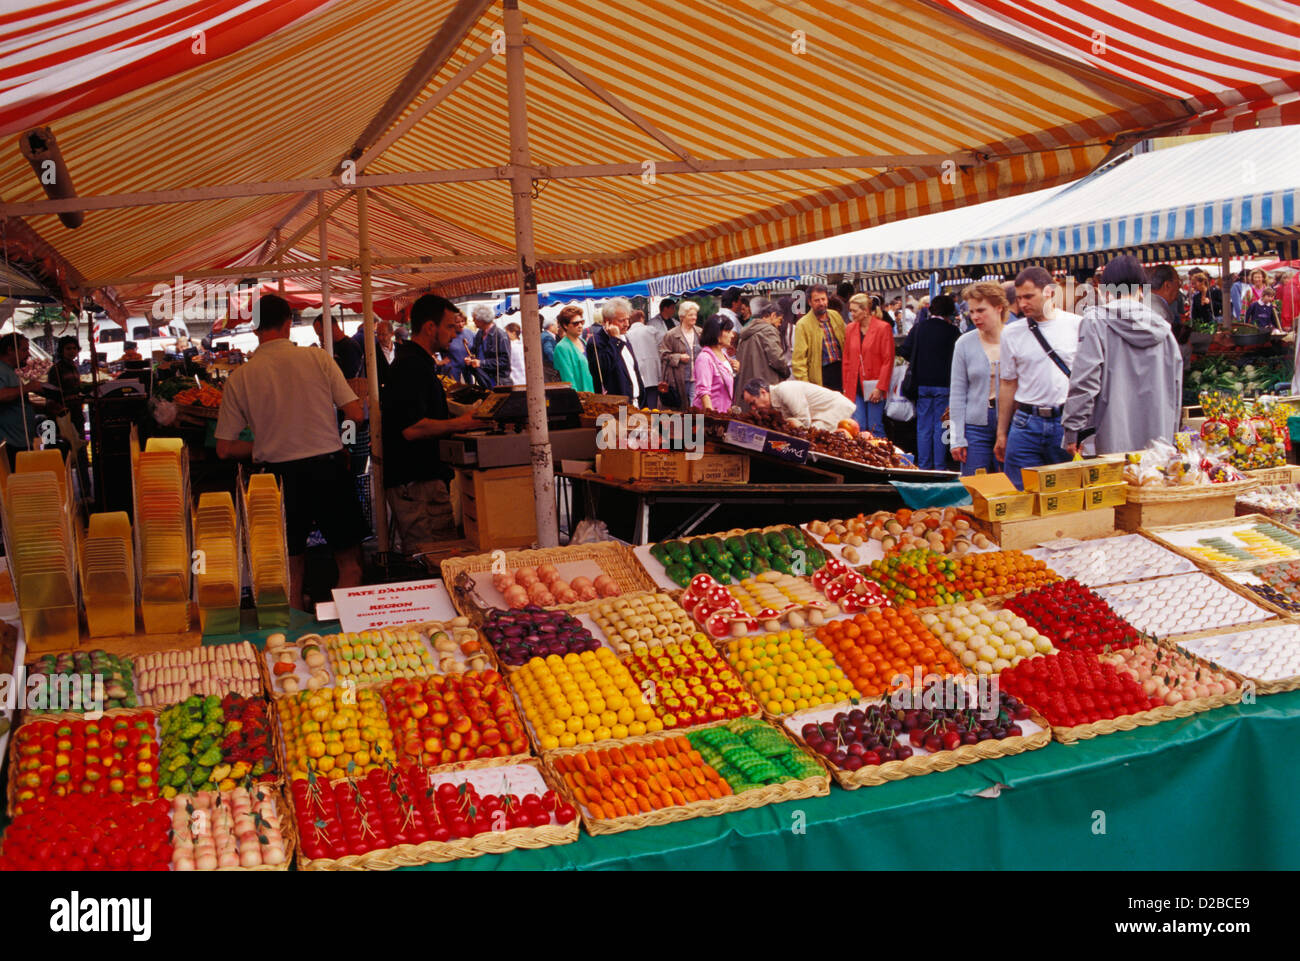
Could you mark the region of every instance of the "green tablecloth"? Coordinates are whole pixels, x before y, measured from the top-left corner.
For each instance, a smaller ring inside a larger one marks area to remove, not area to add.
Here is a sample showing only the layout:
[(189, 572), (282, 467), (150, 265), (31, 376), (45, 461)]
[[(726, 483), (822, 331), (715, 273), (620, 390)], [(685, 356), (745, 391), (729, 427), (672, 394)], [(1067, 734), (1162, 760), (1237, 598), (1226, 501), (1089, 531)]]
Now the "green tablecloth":
[[(1294, 803), (1300, 792), (1300, 691), (1065, 746), (1055, 742), (1040, 750), (875, 787), (846, 791), (833, 784), (829, 796), (597, 838), (583, 833), (575, 844), (463, 860), (411, 870), (654, 869), (1118, 869), (1300, 869), (1300, 822)], [(296, 611), (289, 637), (310, 631), (337, 632), (337, 623), (318, 624)], [(260, 645), (271, 631), (256, 631), (254, 621), (240, 637), (205, 638), (210, 645), (246, 638)], [(1002, 784), (996, 797), (976, 796)]]
[[(833, 784), (830, 796), (608, 836), (582, 836), (574, 844), (428, 866), (419, 870), (644, 869), (1121, 869), (1294, 869), (1300, 866), (1300, 822), (1294, 804), (1300, 789), (1300, 691), (1067, 746), (1055, 742), (1040, 750), (875, 787), (846, 791)], [(1000, 783), (1005, 786), (997, 797), (974, 796)], [(802, 811), (804, 833), (791, 830)]]

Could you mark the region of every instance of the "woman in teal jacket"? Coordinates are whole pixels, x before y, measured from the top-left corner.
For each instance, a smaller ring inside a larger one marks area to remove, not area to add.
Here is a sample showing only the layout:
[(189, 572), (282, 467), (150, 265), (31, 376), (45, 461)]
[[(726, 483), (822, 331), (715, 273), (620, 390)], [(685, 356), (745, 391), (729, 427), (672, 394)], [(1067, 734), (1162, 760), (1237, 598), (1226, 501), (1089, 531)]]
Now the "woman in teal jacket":
[(567, 382), (577, 391), (594, 392), (594, 385), (580, 337), (584, 322), (582, 309), (574, 304), (562, 309), (557, 317), (562, 337), (556, 345), (553, 355), (553, 362), (561, 380)]

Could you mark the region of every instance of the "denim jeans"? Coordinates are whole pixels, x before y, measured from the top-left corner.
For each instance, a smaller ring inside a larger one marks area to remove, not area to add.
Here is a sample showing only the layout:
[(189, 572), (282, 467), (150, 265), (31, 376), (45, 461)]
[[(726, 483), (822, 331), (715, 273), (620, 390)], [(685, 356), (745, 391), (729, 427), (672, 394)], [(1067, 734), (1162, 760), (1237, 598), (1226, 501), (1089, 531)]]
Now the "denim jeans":
[(990, 473), (1002, 472), (1002, 464), (996, 460), (994, 456), (997, 428), (997, 416), (996, 407), (989, 410), (989, 422), (984, 425), (965, 424), (964, 430), (967, 447), (966, 461), (961, 465), (961, 474), (965, 476), (973, 475), (981, 468)]
[(950, 392), (946, 387), (918, 387), (917, 422), (918, 465), (921, 469), (936, 470), (946, 469), (945, 426), (943, 416), (948, 406)]
[(1062, 447), (1063, 429), (1060, 417), (1047, 419), (1017, 410), (1013, 416), (1006, 447), (1005, 471), (1016, 488), (1023, 490), (1022, 468), (1067, 462), (1071, 456)]
[(884, 417), (885, 400), (873, 403), (867, 402), (861, 394), (856, 397), (854, 419), (859, 427), (870, 432), (874, 436), (878, 438), (885, 438)]

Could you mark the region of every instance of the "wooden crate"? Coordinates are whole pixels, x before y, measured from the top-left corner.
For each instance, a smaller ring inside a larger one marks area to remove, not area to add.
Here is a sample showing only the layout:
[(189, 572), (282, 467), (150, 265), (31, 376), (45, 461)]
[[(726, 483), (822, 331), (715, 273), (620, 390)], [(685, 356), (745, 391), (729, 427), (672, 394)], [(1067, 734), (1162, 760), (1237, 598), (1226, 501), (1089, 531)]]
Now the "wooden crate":
[(1115, 530), (1116, 508), (1100, 508), (1092, 510), (1033, 517), (1022, 520), (1003, 522), (991, 522), (972, 517), (973, 525), (1007, 550), (1029, 548), (1045, 542), (1065, 538), (1075, 538), (1082, 539), (1102, 536)]
[(527, 547), (535, 543), (537, 539), (532, 467), (523, 465), (483, 470), (459, 471), (463, 524), (466, 536), (481, 550)]
[(1218, 521), (1232, 519), (1236, 514), (1236, 493), (1230, 492), (1218, 497), (1189, 498), (1183, 501), (1128, 503), (1115, 508), (1116, 525), (1119, 529), (1127, 531), (1205, 521)]

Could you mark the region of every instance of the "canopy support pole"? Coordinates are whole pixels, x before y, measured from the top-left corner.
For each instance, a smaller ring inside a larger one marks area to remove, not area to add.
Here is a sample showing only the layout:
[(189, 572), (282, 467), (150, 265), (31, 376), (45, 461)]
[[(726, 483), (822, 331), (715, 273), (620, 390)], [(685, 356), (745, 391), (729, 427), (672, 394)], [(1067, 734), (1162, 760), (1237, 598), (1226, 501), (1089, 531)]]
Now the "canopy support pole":
[[(281, 246), (281, 231), (277, 228), (275, 231), (275, 243), (276, 253), (274, 262), (276, 267), (280, 267), (283, 262), (283, 250)], [(277, 286), (279, 295), (283, 296), (285, 292), (285, 285), (283, 273), (277, 277)]]
[(1237, 320), (1232, 314), (1232, 308), (1230, 295), (1232, 283), (1230, 275), (1232, 270), (1230, 241), (1228, 235), (1222, 235), (1220, 239), (1220, 251), (1221, 263), (1220, 286), (1225, 320), (1229, 326)]
[(369, 391), (370, 460), (371, 476), (371, 491), (378, 550), (385, 555), (389, 550), (387, 513), (383, 479), (382, 430), (374, 316), (373, 312), (368, 217), (367, 189), (357, 190), (358, 216), (358, 229), (360, 244), (364, 350)]
[(322, 263), (321, 272), (322, 346), (327, 354), (333, 355), (333, 325), (330, 310), (330, 270), (328, 263), (327, 211), (325, 209), (325, 191), (318, 191), (316, 195), (317, 199), (317, 211), (319, 258)]
[(504, 0), (504, 21), (506, 36), (506, 64), (511, 154), (511, 174), (522, 333), (524, 345), (529, 436), (533, 475), (538, 543), (543, 548), (558, 546), (558, 527), (554, 489), (554, 475), (545, 400), (545, 390), (539, 318), (532, 204), (533, 189), (526, 109), (525, 56), (521, 14), (517, 0)]

